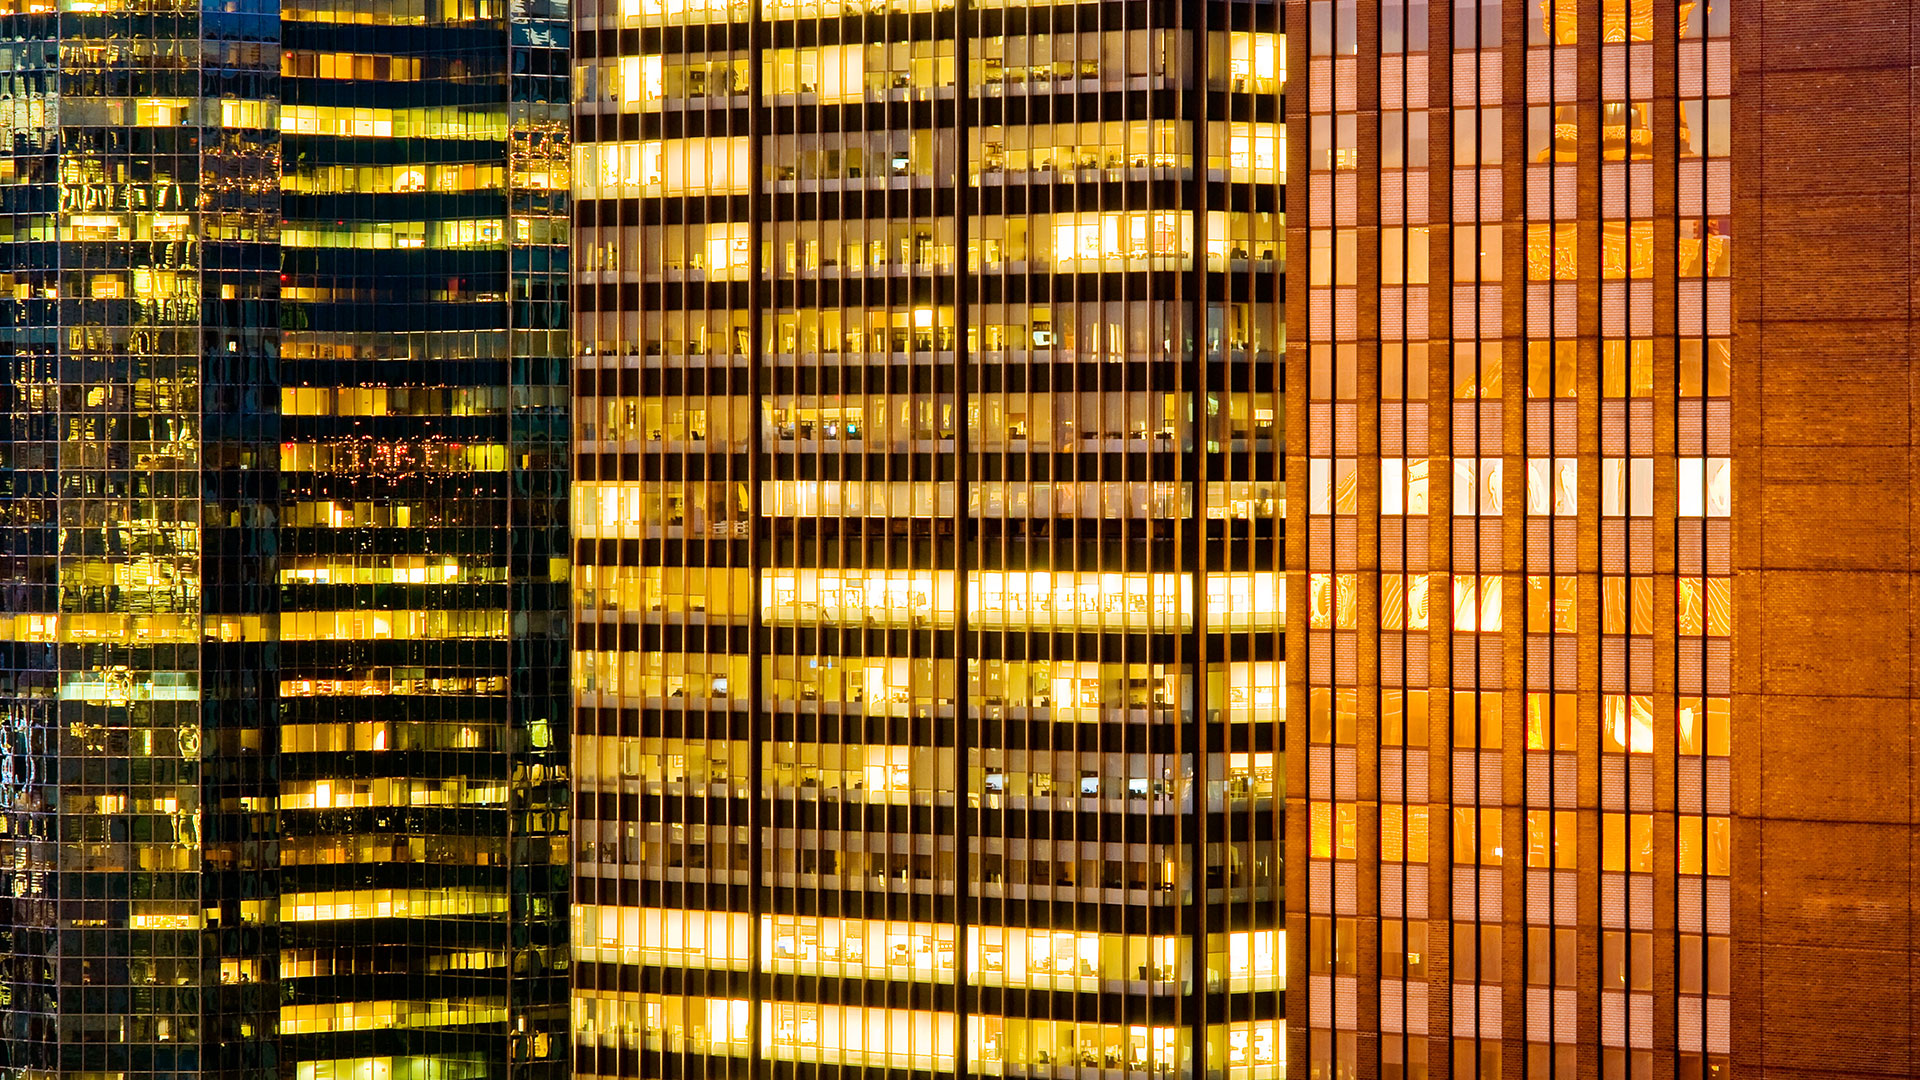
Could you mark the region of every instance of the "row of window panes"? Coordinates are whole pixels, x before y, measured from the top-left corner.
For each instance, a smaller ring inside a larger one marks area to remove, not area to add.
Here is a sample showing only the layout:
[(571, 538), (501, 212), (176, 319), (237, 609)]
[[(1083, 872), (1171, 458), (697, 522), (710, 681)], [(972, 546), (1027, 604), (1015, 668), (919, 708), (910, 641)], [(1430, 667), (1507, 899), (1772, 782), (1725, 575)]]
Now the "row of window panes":
[[(1730, 388), (1730, 342), (1723, 337), (1704, 340), (1681, 340), (1678, 344), (1679, 391), (1683, 397), (1726, 396)], [(1602, 393), (1607, 398), (1652, 396), (1652, 341), (1607, 339), (1602, 342)], [(1528, 342), (1526, 397), (1577, 397), (1579, 356), (1575, 342)], [(1429, 397), (1431, 351), (1426, 343), (1389, 343), (1382, 344), (1382, 399), (1421, 401)], [(1357, 349), (1350, 346), (1316, 347), (1310, 351), (1312, 387), (1316, 399), (1335, 397), (1349, 401), (1355, 396)], [(1473, 348), (1478, 365), (1460, 365), (1454, 398), (1502, 398), (1502, 342), (1485, 340)]]
[[(1192, 773), (1170, 756), (1040, 754), (1030, 760), (1025, 751), (976, 750), (967, 785), (973, 801), (996, 809), (1008, 799), (1075, 798), (1163, 802), (1185, 792)], [(953, 789), (952, 751), (879, 744), (854, 745), (778, 742), (767, 745), (768, 775), (763, 778), (774, 790), (786, 789), (833, 798), (852, 793), (878, 798)], [(624, 779), (637, 780), (654, 793), (663, 787), (720, 785), (737, 792), (748, 788), (744, 747), (722, 741), (577, 736), (578, 771), (582, 784), (616, 786)], [(1273, 797), (1279, 789), (1273, 753), (1211, 754), (1210, 787), (1215, 798)]]
[[(1581, 694), (1528, 692), (1525, 698), (1526, 750), (1575, 751), (1582, 728)], [(1729, 701), (1723, 697), (1681, 697), (1676, 706), (1678, 753), (1726, 757), (1729, 751)], [(1600, 730), (1604, 752), (1653, 753), (1653, 698), (1643, 695), (1603, 694)], [(1416, 748), (1429, 746), (1430, 703), (1433, 690), (1382, 690), (1381, 744)], [(1357, 712), (1354, 690), (1322, 688), (1309, 690), (1309, 740), (1314, 744), (1354, 745)], [(1500, 749), (1501, 743), (1501, 691), (1479, 691), (1476, 709), (1473, 691), (1457, 691), (1452, 694), (1455, 718), (1479, 716), (1479, 724), (1454, 722), (1453, 745), (1458, 748)]]
[[(1091, 169), (1114, 170), (1177, 167), (1188, 163), (1177, 126), (1150, 121), (1115, 121), (1110, 123), (974, 131), (971, 176), (1022, 172), (1048, 174)], [(745, 193), (752, 173), (746, 168), (747, 138), (735, 137), (578, 145), (574, 165), (579, 197), (685, 196)], [(948, 128), (828, 135), (780, 135), (767, 138), (762, 178), (768, 181), (910, 179), (919, 187), (954, 174), (956, 133)], [(1210, 124), (1208, 169), (1233, 182), (1275, 183), (1284, 180), (1285, 129), (1281, 124), (1223, 121)]]
[[(951, 88), (956, 78), (953, 42), (899, 41), (768, 51), (761, 90), (779, 104), (784, 96), (821, 105), (883, 99), (899, 93)], [(1083, 35), (1095, 41), (1089, 59), (1072, 59), (1071, 36), (1039, 34), (1026, 38), (974, 38), (970, 85), (990, 96), (1038, 90), (1078, 89), (1091, 82), (1110, 89), (1164, 79), (1174, 72), (1167, 60), (1169, 31), (1107, 31), (1104, 51), (1098, 45), (1099, 34)], [(574, 96), (577, 102), (614, 102), (656, 108), (668, 103), (734, 97), (748, 93), (747, 60), (706, 55), (696, 58), (638, 56), (575, 64)], [(1274, 66), (1284, 61), (1274, 35), (1234, 34), (1238, 47), (1249, 37), (1265, 39), (1249, 48), (1253, 55), (1233, 58), (1228, 72), (1216, 72), (1211, 86), (1236, 92), (1275, 93), (1281, 80)]]
[[(979, 926), (969, 929), (967, 951), (970, 980), (983, 985), (1075, 987), (1079, 979), (1173, 982), (1183, 977), (1188, 942), (1181, 938)], [(761, 917), (761, 946), (767, 970), (788, 973), (890, 977), (897, 974), (952, 981), (957, 953), (952, 925), (851, 918), (765, 915)], [(744, 968), (751, 962), (750, 916), (736, 913), (582, 905), (574, 909), (576, 958), (606, 962)], [(1211, 935), (1209, 953), (1220, 953), (1227, 977), (1279, 988), (1284, 977), (1284, 931), (1270, 930)]]
[[(1058, 363), (1081, 359), (1114, 363), (1152, 359), (1172, 360), (1183, 321), (1174, 304), (1158, 301), (1112, 301), (1059, 307), (1017, 304), (976, 308), (966, 337), (969, 351), (1049, 354)], [(887, 312), (856, 309), (777, 312), (765, 322), (764, 351), (779, 354), (875, 355), (952, 350), (956, 340), (949, 308), (917, 308)], [(746, 356), (749, 343), (746, 312), (721, 310), (656, 312), (644, 321), (629, 314), (629, 345), (603, 340), (586, 354), (644, 356)], [(1264, 355), (1284, 342), (1284, 323), (1276, 306), (1268, 303), (1210, 304), (1205, 345), (1210, 356), (1241, 360)]]
[[(1574, 928), (1531, 926), (1526, 929), (1525, 978), (1528, 985), (1577, 987), (1579, 960), (1578, 931)], [(1653, 934), (1608, 929), (1601, 934), (1601, 987), (1608, 990), (1652, 990), (1654, 977)], [(1382, 977), (1423, 979), (1431, 976), (1432, 954), (1428, 944), (1434, 923), (1392, 919), (1381, 921)], [(1503, 928), (1492, 924), (1455, 923), (1454, 927), (1453, 978), (1499, 982), (1504, 970)], [(1681, 935), (1676, 983), (1681, 993), (1728, 994), (1730, 979), (1726, 938), (1709, 938), (1705, 949), (1697, 935)], [(1353, 919), (1337, 919), (1327, 935), (1333, 944), (1309, 957), (1309, 970), (1316, 973), (1354, 974), (1356, 933)]]
[[(761, 1005), (761, 1050), (775, 1060), (906, 1068), (951, 1068), (955, 1057), (953, 1014), (806, 1003), (766, 1002)], [(1028, 1067), (1107, 1068), (1171, 1075), (1188, 1066), (1191, 1055), (1186, 1028), (977, 1016), (968, 1019), (968, 1057), (976, 1069), (991, 1075)], [(623, 997), (578, 993), (574, 999), (574, 1029), (579, 1042), (667, 1052), (745, 1056), (752, 1046), (749, 1001), (653, 994)], [(1210, 1027), (1206, 1038), (1208, 1065), (1232, 1080), (1267, 1080), (1281, 1076), (1285, 1061), (1284, 1022), (1258, 1019)]]
[[(1728, 457), (1686, 457), (1677, 460), (1677, 512), (1679, 517), (1727, 517), (1731, 508), (1732, 463)], [(1649, 516), (1653, 510), (1653, 473), (1651, 458), (1602, 459), (1601, 516)], [(1453, 516), (1496, 515), (1502, 514), (1504, 458), (1454, 458), (1453, 467), (1452, 510)], [(1577, 462), (1572, 459), (1527, 458), (1526, 512), (1532, 516), (1577, 514)], [(1354, 513), (1357, 505), (1357, 459), (1318, 459), (1309, 461), (1309, 513)], [(1428, 459), (1386, 458), (1382, 460), (1382, 514), (1428, 514)]]
[[(969, 270), (1010, 265), (1032, 270), (1125, 270), (1141, 259), (1165, 268), (1189, 267), (1193, 248), (1191, 215), (1181, 212), (1120, 211), (1034, 216), (1030, 218), (977, 217), (966, 251)], [(956, 263), (955, 221), (943, 218), (919, 223), (856, 220), (775, 225), (761, 247), (762, 274), (931, 271), (951, 271)], [(695, 274), (706, 280), (740, 280), (749, 277), (752, 265), (745, 223), (723, 223), (700, 226), (656, 226), (628, 235), (626, 249), (644, 251), (642, 264), (625, 268), (646, 276)], [(1225, 270), (1229, 263), (1272, 263), (1279, 259), (1283, 238), (1276, 214), (1210, 212), (1206, 223), (1208, 268)], [(593, 243), (583, 253), (583, 269), (588, 273), (620, 273), (615, 243)], [(407, 246), (388, 239), (385, 246)]]

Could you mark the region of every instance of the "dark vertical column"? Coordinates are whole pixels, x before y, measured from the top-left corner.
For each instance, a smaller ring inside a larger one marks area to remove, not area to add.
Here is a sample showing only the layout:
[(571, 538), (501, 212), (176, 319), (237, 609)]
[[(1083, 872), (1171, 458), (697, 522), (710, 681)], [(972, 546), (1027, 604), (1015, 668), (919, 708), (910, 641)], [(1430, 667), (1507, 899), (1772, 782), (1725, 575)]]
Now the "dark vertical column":
[(769, 824), (764, 750), (770, 731), (764, 700), (764, 656), (766, 649), (762, 576), (766, 565), (767, 524), (763, 518), (762, 479), (768, 475), (764, 429), (767, 355), (764, 346), (764, 311), (769, 300), (762, 243), (768, 199), (763, 193), (765, 128), (771, 109), (765, 104), (762, 62), (768, 31), (763, 13), (763, 0), (749, 0), (748, 37), (748, 228), (748, 392), (750, 399), (748, 485), (748, 551), (750, 601), (747, 638), (749, 663), (747, 824), (749, 840), (748, 905), (750, 942), (749, 1021), (749, 1078), (767, 1075), (762, 1014), (768, 987), (770, 966), (760, 928), (762, 913), (770, 908), (766, 834)]
[[(277, 10), (249, 4), (248, 9), (201, 12), (201, 99), (205, 114), (199, 163), (205, 197), (201, 241), (201, 328), (202, 536), (201, 754), (210, 764), (201, 771), (199, 841), (204, 851), (198, 905), (207, 918), (200, 941), (200, 1071), (210, 1076), (273, 1080), (279, 1068), (267, 1037), (277, 1029), (280, 1007), (278, 926), (271, 899), (280, 891), (277, 851), (279, 649), (272, 632), (280, 607), (274, 507), (280, 496), (279, 284), (276, 233), (280, 214), (280, 138), (269, 107), (279, 99)], [(217, 216), (229, 229), (211, 229)]]
[(508, 826), (511, 860), (506, 997), (510, 1070), (516, 1080), (562, 1080), (570, 1074), (569, 941), (570, 846), (567, 813), (573, 706), (570, 688), (570, 574), (554, 568), (568, 566), (569, 412), (563, 399), (572, 367), (565, 329), (570, 325), (565, 264), (553, 247), (566, 244), (571, 195), (552, 181), (566, 175), (571, 152), (569, 52), (566, 23), (545, 0), (517, 0), (507, 28), (507, 222), (528, 222), (531, 239), (508, 233), (509, 300), (506, 440), (513, 479), (508, 498), (512, 631), (509, 655), (513, 738)]
[(968, 257), (969, 227), (977, 208), (978, 190), (970, 186), (969, 129), (973, 121), (969, 55), (974, 30), (969, 0), (955, 0), (953, 11), (955, 51), (954, 162), (954, 344), (956, 363), (954, 382), (954, 608), (952, 674), (955, 714), (953, 730), (954, 808), (953, 912), (955, 961), (954, 1072), (956, 1080), (965, 1080), (970, 1073), (968, 1027), (974, 992), (968, 957), (968, 928), (972, 910), (970, 850), (974, 822), (969, 806), (970, 784), (969, 753), (981, 742), (973, 716), (968, 661), (974, 649), (970, 621), (971, 593), (969, 578), (978, 531), (973, 523), (969, 490), (973, 472), (969, 403), (975, 377), (969, 338), (971, 306), (978, 294)]
[[(0, 536), (5, 620), (14, 630), (0, 644), (0, 809), (6, 828), (0, 875), (0, 965), (0, 1069), (11, 1075), (58, 1070), (61, 1050), (55, 1014), (61, 936), (57, 921), (62, 882), (57, 871), (59, 748), (59, 647), (49, 639), (19, 632), (29, 614), (59, 611), (60, 485), (59, 302), (44, 299), (47, 277), (58, 273), (58, 248), (53, 244), (8, 245), (17, 287), (0, 298), (0, 378), (5, 402), (0, 414), (0, 498), (5, 514)], [(0, 21), (0, 48), (10, 55), (16, 103), (49, 111), (58, 107), (58, 15), (14, 16)], [(49, 207), (57, 205), (62, 140), (59, 128), (41, 126), (0, 131), (0, 158), (13, 168), (14, 185), (8, 197)]]
[[(1190, 951), (1188, 1005), (1183, 1021), (1189, 1026), (1193, 1076), (1206, 1075), (1209, 985), (1207, 979), (1209, 913), (1206, 845), (1213, 839), (1209, 825), (1207, 766), (1211, 732), (1209, 691), (1212, 651), (1209, 640), (1207, 571), (1210, 556), (1206, 522), (1207, 472), (1206, 405), (1213, 355), (1210, 351), (1206, 228), (1208, 196), (1208, 6), (1205, 0), (1183, 0), (1181, 20), (1193, 43), (1187, 61), (1182, 114), (1191, 133), (1191, 167), (1187, 204), (1193, 223), (1192, 257), (1184, 288), (1189, 306), (1188, 357), (1195, 423), (1187, 475), (1193, 491), (1194, 509), (1186, 535), (1190, 588), (1189, 617), (1191, 707), (1178, 745), (1191, 761), (1193, 770), (1182, 833), (1190, 863), (1185, 869), (1189, 892), (1186, 903), (1187, 933)], [(1221, 362), (1225, 360), (1223, 328)]]
[(566, 18), (543, 0), (523, 0), (510, 6), (505, 35), (508, 69), (499, 89), (508, 106), (504, 164), (507, 195), (505, 441), (511, 478), (506, 495), (510, 638), (504, 657), (514, 719), (509, 775), (509, 859), (505, 982), (507, 1059), (512, 1076), (526, 1080), (562, 1080), (570, 1074), (569, 948), (570, 856), (567, 779), (572, 742), (570, 572), (566, 531), (571, 454), (566, 394), (571, 366), (565, 260), (571, 194), (555, 182), (566, 176), (571, 155), (570, 64)]

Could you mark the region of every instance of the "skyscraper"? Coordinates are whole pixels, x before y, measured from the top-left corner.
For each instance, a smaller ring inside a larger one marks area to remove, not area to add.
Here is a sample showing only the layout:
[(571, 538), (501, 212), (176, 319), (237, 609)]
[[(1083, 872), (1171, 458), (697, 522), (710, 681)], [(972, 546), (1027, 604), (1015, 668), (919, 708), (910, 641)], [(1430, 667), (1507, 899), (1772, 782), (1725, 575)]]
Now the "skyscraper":
[(566, 113), (565, 22), (541, 4), (186, 6), (159, 4), (15, 4), (0, 20), (7, 90), (5, 347), (6, 666), (0, 770), (6, 805), (0, 1067), (13, 1076), (190, 1074), (434, 1080), (565, 1073), (566, 583), (564, 516)]
[(290, 0), (283, 6), (282, 507), (278, 574), (286, 601), (280, 644), (280, 896), (282, 1072), (302, 1080), (461, 1080), (565, 1073), (566, 782), (565, 305), (567, 95), (564, 11), (542, 1), (408, 0), (372, 5)]
[(1278, 758), (1282, 733), (1282, 45), (1277, 4), (1140, 0), (1058, 4), (592, 1), (575, 7), (576, 667), (575, 1056), (583, 1076), (733, 1075), (750, 1062), (994, 1075), (1060, 1068), (1277, 1078), (1284, 1067)]
[(1289, 730), (1289, 924), (1305, 945), (1292, 957), (1293, 1050), (1308, 1077), (1720, 1077), (1739, 1033), (1730, 1022), (1732, 903), (1730, 734), (1758, 721), (1733, 709), (1733, 387), (1743, 384), (1733, 340), (1733, 286), (1754, 266), (1737, 236), (1729, 6), (1723, 2), (1382, 3), (1301, 0), (1289, 121), (1303, 135), (1307, 182), (1294, 187), (1289, 243), (1308, 254), (1308, 276), (1290, 296), (1290, 475), (1303, 478), (1290, 524), (1290, 701), (1308, 704), (1308, 721)]
[(277, 1002), (258, 976), (272, 966), (272, 766), (261, 752), (274, 717), (261, 680), (271, 661), (277, 594), (271, 582), (276, 428), (257, 388), (271, 384), (276, 342), (277, 131), (274, 62), (279, 26), (270, 13), (159, 3), (128, 10), (26, 1), (0, 15), (4, 277), (0, 350), (6, 364), (2, 477), (6, 594), (0, 756), (5, 855), (1, 862), (0, 1069), (9, 1075), (270, 1074)]

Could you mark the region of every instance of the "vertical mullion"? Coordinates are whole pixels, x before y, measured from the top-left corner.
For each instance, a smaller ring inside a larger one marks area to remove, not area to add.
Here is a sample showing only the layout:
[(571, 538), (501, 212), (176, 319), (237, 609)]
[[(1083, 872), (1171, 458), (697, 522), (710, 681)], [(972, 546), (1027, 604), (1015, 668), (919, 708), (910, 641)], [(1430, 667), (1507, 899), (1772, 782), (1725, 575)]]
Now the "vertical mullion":
[[(764, 397), (768, 390), (764, 369), (769, 359), (764, 346), (766, 293), (763, 248), (765, 102), (762, 59), (767, 29), (763, 13), (764, 0), (749, 0), (747, 39), (748, 119), (748, 255), (747, 298), (748, 302), (747, 391), (750, 398), (750, 445), (748, 467), (748, 562), (750, 589), (748, 636), (749, 671), (748, 734), (749, 743), (748, 798), (749, 869), (748, 898), (750, 964), (748, 1018), (750, 1078), (768, 1075), (762, 1014), (767, 997), (770, 958), (765, 954), (761, 922), (771, 911), (766, 862), (768, 847), (763, 834), (769, 826), (764, 745), (771, 733), (766, 712), (764, 667), (769, 655), (762, 600), (766, 558), (762, 493), (766, 461)], [(730, 45), (739, 39), (731, 24), (727, 36)], [(739, 207), (740, 199), (729, 198), (730, 207)]]
[[(1208, 827), (1207, 737), (1211, 704), (1208, 699), (1211, 671), (1208, 626), (1206, 495), (1207, 464), (1206, 439), (1198, 432), (1190, 451), (1189, 481), (1194, 485), (1195, 513), (1188, 536), (1190, 682), (1193, 704), (1180, 742), (1193, 761), (1192, 794), (1183, 833), (1188, 839), (1190, 896), (1187, 913), (1191, 961), (1187, 1019), (1194, 1072), (1202, 1070), (1207, 1053), (1207, 933), (1209, 924), (1206, 873), (1208, 843), (1214, 839)], [(1183, 94), (1182, 112), (1190, 126), (1192, 150), (1188, 198), (1193, 221), (1193, 244), (1186, 284), (1189, 307), (1189, 378), (1197, 415), (1203, 419), (1209, 381), (1206, 214), (1208, 190), (1207, 104), (1208, 84), (1207, 0), (1182, 0), (1180, 23), (1191, 36), (1190, 71)]]
[(971, 643), (969, 571), (972, 553), (970, 484), (972, 472), (969, 407), (973, 370), (969, 339), (970, 307), (974, 293), (967, 255), (970, 215), (968, 142), (970, 10), (969, 0), (953, 0), (955, 98), (953, 152), (953, 343), (955, 356), (953, 407), (955, 473), (953, 482), (954, 618), (951, 655), (954, 716), (952, 747), (954, 846), (953, 870), (954, 978), (954, 1079), (966, 1080), (970, 1072), (968, 1029), (973, 993), (968, 959), (968, 911), (972, 904), (970, 870), (971, 821), (967, 804), (970, 787), (969, 757), (977, 741), (968, 665)]

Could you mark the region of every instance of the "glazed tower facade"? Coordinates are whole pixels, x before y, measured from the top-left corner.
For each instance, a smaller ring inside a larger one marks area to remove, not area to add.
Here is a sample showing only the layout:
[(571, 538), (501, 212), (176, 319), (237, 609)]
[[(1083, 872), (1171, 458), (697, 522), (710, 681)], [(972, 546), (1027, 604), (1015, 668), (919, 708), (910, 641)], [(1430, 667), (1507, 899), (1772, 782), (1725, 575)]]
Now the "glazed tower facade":
[(565, 261), (567, 204), (565, 10), (537, 0), (395, 0), (373, 3), (285, 0), (280, 57), (283, 144), (281, 509), (277, 577), (284, 598), (279, 655), (281, 1072), (298, 1080), (493, 1080), (566, 1074), (566, 839)]
[(1731, 64), (1727, 5), (1660, 0), (1429, 4), (1302, 0), (1291, 54), (1305, 91), (1289, 97), (1308, 180), (1294, 187), (1293, 245), (1309, 253), (1309, 280), (1289, 299), (1296, 333), (1289, 359), (1290, 467), (1306, 481), (1289, 536), (1293, 582), (1289, 702), (1309, 716), (1290, 730), (1290, 809), (1289, 927), (1304, 946), (1291, 958), (1294, 1053), (1309, 1077), (1628, 1077), (1722, 1075), (1730, 1048), (1729, 740), (1744, 718), (1731, 715), (1731, 386), (1739, 383), (1732, 348)]
[(0, 353), (6, 371), (0, 425), (6, 599), (0, 639), (0, 781), (5, 853), (0, 860), (0, 1068), (7, 1076), (188, 1074), (272, 1077), (275, 1060), (261, 1045), (275, 1025), (272, 768), (264, 754), (274, 716), (259, 676), (271, 663), (278, 596), (270, 581), (276, 429), (256, 390), (274, 384), (278, 236), (277, 21), (271, 11), (170, 3), (56, 5), (26, 0), (0, 12), (0, 190), (5, 201)]
[(0, 1065), (10, 1076), (195, 1074), (429, 1080), (565, 1073), (566, 555), (564, 544), (566, 25), (549, 10), (463, 5), (257, 6), (17, 3), (0, 16), (5, 89), (5, 488), (5, 843)]
[(1283, 731), (1282, 245), (1284, 48), (1278, 4), (1198, 0), (1044, 4), (592, 1), (575, 7), (575, 1059), (582, 1076), (691, 1076), (859, 1068), (967, 1075), (1048, 1075), (1059, 1069), (1278, 1078), (1284, 1068), (1279, 761)]

